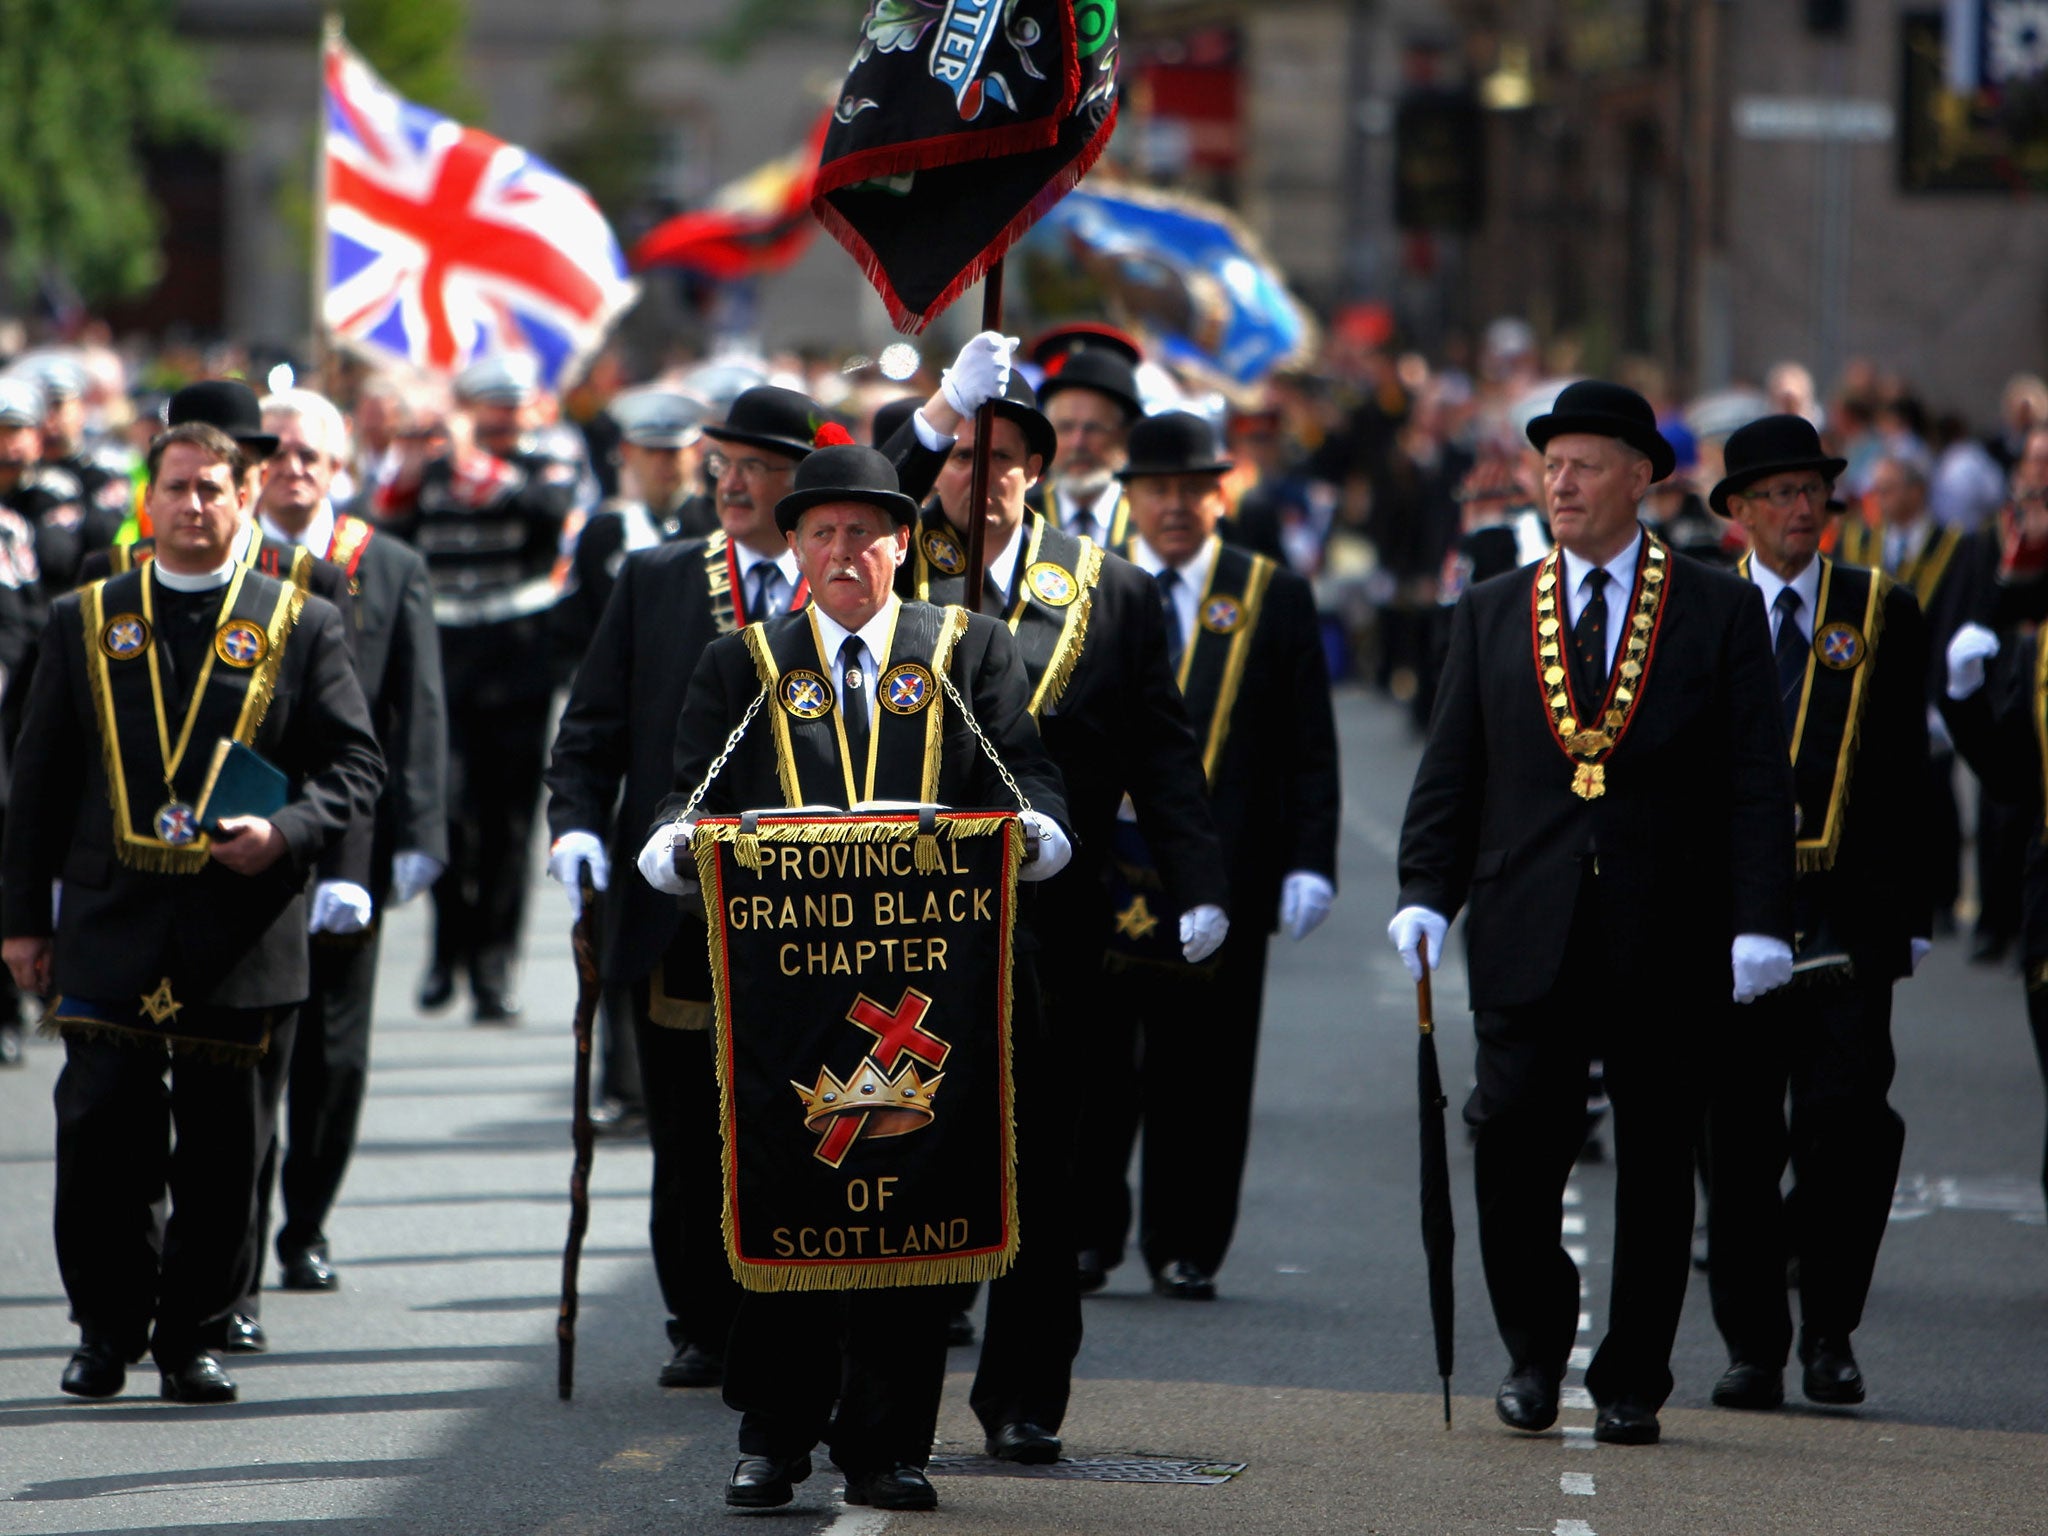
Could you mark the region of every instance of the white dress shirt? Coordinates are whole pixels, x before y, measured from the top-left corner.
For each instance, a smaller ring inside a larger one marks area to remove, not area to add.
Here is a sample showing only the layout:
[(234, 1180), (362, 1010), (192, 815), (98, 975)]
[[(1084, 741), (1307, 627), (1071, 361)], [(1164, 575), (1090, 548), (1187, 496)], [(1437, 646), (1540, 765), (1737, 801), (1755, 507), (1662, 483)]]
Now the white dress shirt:
[(859, 705), (871, 730), (875, 718), (874, 693), (880, 669), (901, 601), (892, 594), (887, 603), (857, 632), (848, 631), (818, 606), (813, 607), (820, 637), (823, 642), (827, 669), (843, 708), (848, 705), (847, 692), (841, 681), (843, 672), (840, 653), (849, 635), (856, 633), (861, 643), (860, 669), (862, 676)]
[[(1606, 672), (1611, 675), (1621, 638), (1628, 625), (1627, 607), (1632, 597), (1642, 536), (1640, 531), (1618, 555), (1600, 567), (1609, 577), (1606, 594), (1607, 615), (1604, 631)], [(1594, 568), (1590, 562), (1566, 549), (1562, 553), (1566, 608), (1566, 630), (1574, 629), (1590, 598), (1585, 579)]]
[(330, 501), (323, 499), (302, 531), (295, 534), (287, 531), (274, 522), (267, 513), (259, 513), (258, 524), (263, 534), (289, 544), (301, 545), (309, 549), (316, 557), (325, 558), (331, 545), (337, 519)]
[(1902, 527), (1888, 527), (1883, 530), (1880, 552), (1882, 567), (1887, 573), (1896, 574), (1901, 567), (1918, 558), (1925, 548), (1934, 526), (1933, 518), (1923, 513), (1921, 517)]
[[(1180, 578), (1173, 592), (1173, 619), (1177, 623), (1181, 654), (1185, 655), (1193, 640), (1202, 596), (1207, 589), (1221, 540), (1212, 534), (1188, 561), (1174, 568)], [(1131, 560), (1155, 579), (1168, 565), (1139, 535), (1131, 540)]]
[(988, 560), (987, 568), (1005, 597), (1004, 609), (1007, 613), (1009, 604), (1015, 597), (1015, 574), (1022, 550), (1024, 527), (1021, 519), (1001, 552)]
[(762, 620), (776, 616), (772, 614), (756, 614), (752, 612), (756, 568), (763, 564), (772, 564), (781, 576), (783, 585), (779, 597), (778, 611), (785, 611), (801, 577), (794, 551), (786, 547), (776, 557), (765, 556), (734, 540), (732, 547), (736, 550), (742, 603), (747, 608), (749, 620)]
[(1766, 567), (1761, 561), (1751, 556), (1750, 573), (1763, 598), (1774, 648), (1777, 642), (1781, 618), (1776, 606), (1779, 592), (1789, 586), (1799, 595), (1801, 602), (1794, 617), (1802, 637), (1810, 643), (1813, 636), (1818, 597), (1821, 563), (1817, 557), (1813, 559), (1788, 583)]
[(1091, 535), (1098, 543), (1106, 543), (1113, 528), (1116, 512), (1123, 495), (1123, 483), (1114, 480), (1087, 506), (1056, 487), (1054, 498), (1062, 530), (1073, 533), (1076, 519), (1084, 509), (1094, 519)]

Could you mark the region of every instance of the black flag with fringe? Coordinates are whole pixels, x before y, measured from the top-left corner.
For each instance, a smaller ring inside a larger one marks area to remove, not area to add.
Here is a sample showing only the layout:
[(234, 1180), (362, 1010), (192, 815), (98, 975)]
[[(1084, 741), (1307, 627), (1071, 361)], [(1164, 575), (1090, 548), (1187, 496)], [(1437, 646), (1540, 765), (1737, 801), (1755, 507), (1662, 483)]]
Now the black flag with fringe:
[(1116, 117), (1117, 33), (1115, 0), (870, 0), (858, 47), (827, 132), (812, 208), (818, 218), (861, 264), (901, 330), (919, 332), (982, 274), (1087, 172), (1108, 142)]

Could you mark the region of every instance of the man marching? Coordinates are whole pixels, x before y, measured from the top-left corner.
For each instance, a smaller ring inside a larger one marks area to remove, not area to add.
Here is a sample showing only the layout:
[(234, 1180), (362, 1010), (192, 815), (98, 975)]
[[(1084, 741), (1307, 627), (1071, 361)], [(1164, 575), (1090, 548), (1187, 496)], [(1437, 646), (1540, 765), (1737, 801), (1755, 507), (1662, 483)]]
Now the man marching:
[(1761, 602), (1751, 583), (1674, 555), (1637, 523), (1637, 505), (1675, 461), (1646, 400), (1619, 385), (1589, 379), (1569, 385), (1529, 428), (1559, 549), (1534, 564), (1475, 586), (1457, 604), (1442, 685), (1407, 809), (1400, 854), (1401, 903), (1388, 932), (1413, 977), (1439, 962), (1448, 923), (1467, 902), (1478, 1083), (1471, 1105), (1481, 1249), (1492, 1307), (1511, 1362), (1496, 1409), (1511, 1428), (1538, 1432), (1554, 1422), (1581, 1306), (1579, 1271), (1559, 1242), (1564, 1185), (1584, 1141), (1587, 1061), (1604, 1058), (1620, 1171), (1608, 1332), (1585, 1375), (1604, 1443), (1653, 1444), (1672, 1381), (1668, 1361), (1688, 1278), (1702, 1054), (1721, 1033), (1729, 994), (1746, 1003), (1791, 979), (1793, 795)]
[[(1710, 495), (1714, 510), (1744, 527), (1753, 549), (1740, 568), (1765, 599), (1798, 803), (1795, 900), (1795, 982), (1739, 1017), (1708, 1110), (1710, 1286), (1715, 1317), (1732, 1359), (1712, 1398), (1724, 1407), (1774, 1408), (1783, 1401), (1782, 1369), (1793, 1338), (1785, 1284), (1787, 1257), (1798, 1258), (1804, 1395), (1824, 1405), (1861, 1403), (1865, 1387), (1851, 1348), (1888, 1218), (1905, 1129), (1885, 1099), (1895, 1066), (1889, 1031), (1894, 981), (1910, 976), (1930, 947), (1925, 624), (1910, 591), (1879, 573), (1818, 555), (1831, 488), (1846, 462), (1826, 455), (1806, 418), (1780, 414), (1744, 426), (1726, 441), (1724, 477)], [(1788, 1154), (1796, 1184), (1788, 1199), (1779, 1195)]]
[[(1007, 629), (991, 619), (892, 595), (916, 510), (887, 459), (827, 428), (830, 443), (805, 459), (775, 511), (814, 596), (808, 608), (712, 643), (696, 669), (677, 730), (673, 789), (637, 862), (643, 877), (673, 895), (691, 888), (675, 861), (687, 849), (691, 809), (712, 814), (772, 806), (851, 805), (877, 799), (971, 807), (1016, 805), (1010, 777), (1034, 808), (1023, 816), (1039, 843), (1023, 879), (1056, 875), (1071, 853), (1059, 780), (1030, 720), (1028, 685)], [(945, 1358), (943, 1292), (910, 1287), (873, 1290), (746, 1292), (733, 1328), (724, 1379), (725, 1400), (742, 1414), (739, 1462), (727, 1487), (727, 1502), (746, 1508), (784, 1505), (811, 1469), (809, 1452), (822, 1438), (847, 1478), (847, 1502), (893, 1509), (935, 1509), (937, 1498), (923, 1472), (934, 1432)], [(928, 729), (943, 677), (966, 708), (943, 708), (938, 733)], [(1028, 987), (1029, 967), (1018, 968), (1018, 986)], [(728, 739), (755, 714), (735, 745)]]
[[(232, 552), (242, 525), (241, 450), (216, 428), (194, 424), (170, 429), (151, 447), (149, 503), (159, 542), (154, 562), (57, 600), (45, 632), (15, 773), (4, 857), (4, 959), (22, 987), (57, 997), (50, 1016), (65, 1039), (66, 1063), (57, 1088), (57, 1257), (83, 1341), (63, 1375), (63, 1390), (85, 1398), (115, 1395), (145, 1346), (156, 1357), (164, 1397), (187, 1402), (233, 1401), (237, 1389), (201, 1341), (240, 1299), (260, 1164), (272, 1135), (276, 1102), (258, 1071), (265, 1052), (289, 1053), (296, 1007), (308, 995), (306, 884), (314, 864), (352, 822), (372, 814), (383, 766), (335, 609), (236, 561)], [(217, 771), (231, 742), (256, 751), (294, 787), (268, 815), (209, 815)], [(169, 1189), (170, 1213), (158, 1244), (152, 1207)]]

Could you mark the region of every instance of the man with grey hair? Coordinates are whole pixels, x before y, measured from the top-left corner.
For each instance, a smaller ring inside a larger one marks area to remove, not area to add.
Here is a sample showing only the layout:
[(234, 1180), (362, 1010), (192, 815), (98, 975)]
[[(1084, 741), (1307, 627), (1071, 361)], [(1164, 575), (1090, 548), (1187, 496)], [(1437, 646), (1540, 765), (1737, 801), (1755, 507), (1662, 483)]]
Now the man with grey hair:
[[(372, 819), (351, 829), (359, 869), (368, 864), (367, 908), (316, 899), (311, 916), (311, 988), (290, 1062), (282, 1182), (284, 1221), (276, 1237), (283, 1286), (291, 1290), (329, 1290), (336, 1284), (324, 1228), (351, 1154), (366, 1081), (381, 912), (410, 900), (431, 884), (446, 862), (445, 785), (446, 729), (439, 646), (425, 561), (416, 551), (355, 516), (337, 513), (328, 495), (348, 453), (348, 428), (334, 403), (312, 391), (290, 389), (262, 400), (262, 426), (278, 443), (265, 468), (256, 517), (266, 537), (311, 551), (346, 570), (354, 596), (354, 662), (389, 771)], [(273, 1139), (262, 1178), (254, 1272), (243, 1312), (254, 1317), (278, 1143)]]

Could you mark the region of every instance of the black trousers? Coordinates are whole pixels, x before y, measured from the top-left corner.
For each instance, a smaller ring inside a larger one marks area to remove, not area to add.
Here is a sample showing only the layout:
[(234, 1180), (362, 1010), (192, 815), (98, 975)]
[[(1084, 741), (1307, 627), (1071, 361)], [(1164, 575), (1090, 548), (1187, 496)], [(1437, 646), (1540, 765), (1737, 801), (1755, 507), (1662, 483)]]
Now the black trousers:
[(2028, 812), (1985, 794), (1980, 795), (1976, 847), (1980, 909), (1976, 927), (1978, 935), (2011, 939), (2022, 930), (2022, 887), (2026, 850), (2036, 831)]
[(1107, 1267), (1121, 1257), (1132, 1213), (1127, 1173), (1139, 1126), (1143, 1124), (1139, 1216), (1140, 1249), (1153, 1273), (1178, 1259), (1213, 1274), (1220, 1269), (1234, 1234), (1249, 1136), (1256, 1057), (1270, 934), (1248, 920), (1233, 927), (1218, 953), (1219, 965), (1211, 976), (1141, 966), (1103, 978), (1110, 1005), (1103, 1011), (1093, 1059), (1103, 1063), (1084, 1115), (1080, 1154), (1083, 1224), (1078, 1246), (1098, 1251)]
[[(203, 1331), (233, 1310), (241, 1296), (255, 1230), (258, 1175), (274, 1132), (277, 1098), (267, 1076), (254, 1065), (232, 1065), (142, 1042), (133, 1044), (70, 1034), (54, 1094), (57, 1128), (55, 1243), (62, 1280), (84, 1339), (108, 1343), (132, 1360), (147, 1348), (161, 1365), (174, 1368), (199, 1351)], [(283, 1009), (271, 1022), (270, 1057), (290, 1058), (294, 1013)], [(169, 1218), (159, 1227), (155, 1208), (168, 1194)]]
[(1475, 1013), (1477, 1086), (1464, 1118), (1477, 1129), (1474, 1150), (1481, 1255), (1497, 1326), (1515, 1368), (1532, 1367), (1562, 1376), (1575, 1339), (1580, 1308), (1579, 1270), (1560, 1242), (1564, 1188), (1585, 1139), (1588, 1063), (1600, 1057), (1611, 1107), (1616, 1171), (1616, 1204), (1608, 1330), (1586, 1373), (1586, 1386), (1598, 1404), (1628, 1401), (1655, 1410), (1673, 1386), (1669, 1362), (1688, 1279), (1694, 1207), (1694, 1151), (1704, 1095), (1699, 1080), (1699, 1051), (1729, 1007), (1725, 996), (1621, 995), (1615, 988), (1597, 877), (1588, 870), (1582, 880), (1560, 975), (1549, 996), (1529, 1006)]
[(261, 1064), (268, 1093), (277, 1093), (276, 1077), (283, 1073), (283, 1134), (273, 1136), (259, 1178), (259, 1205), (247, 1286), (239, 1311), (259, 1317), (263, 1267), (268, 1245), (274, 1194), (281, 1191), (285, 1219), (276, 1236), (279, 1255), (306, 1249), (328, 1250), (324, 1224), (332, 1209), (352, 1155), (366, 1092), (381, 928), (376, 922), (361, 936), (314, 935), (310, 942), (311, 994), (300, 1010), (294, 1046), (287, 1064), (272, 1055)]
[[(1772, 1368), (1784, 1365), (1793, 1336), (1785, 1281), (1787, 1257), (1798, 1257), (1801, 1319), (1807, 1335), (1844, 1339), (1859, 1325), (1892, 1201), (1904, 1140), (1904, 1124), (1885, 1099), (1896, 1068), (1890, 1033), (1892, 984), (1862, 981), (1779, 990), (1734, 1013), (1725, 1054), (1715, 1074), (1708, 1112), (1710, 1290), (1715, 1320), (1733, 1359)], [(1781, 1198), (1780, 1183), (1789, 1159), (1795, 1181), (1790, 1196)]]
[(435, 906), (434, 958), (436, 966), (454, 972), (467, 970), (478, 985), (501, 988), (507, 985), (523, 927), (530, 846), (545, 762), (550, 703), (546, 692), (478, 701), (451, 687), (449, 697), (449, 865), (432, 889)]
[(1955, 789), (1956, 756), (1951, 750), (1930, 753), (1929, 764), (1928, 834), (1932, 845), (1929, 854), (1929, 897), (1935, 914), (1952, 914), (1961, 889), (1962, 833), (1960, 811)]
[(714, 1354), (724, 1354), (741, 1294), (726, 1257), (722, 1228), (723, 1180), (719, 1098), (711, 1029), (685, 1030), (658, 1024), (648, 1016), (648, 983), (642, 979), (631, 990), (653, 1168), (649, 1230), (658, 1283), (669, 1314), (668, 1333), (673, 1346), (694, 1343)]
[(723, 1401), (742, 1414), (738, 1445), (742, 1455), (789, 1460), (824, 1441), (835, 1463), (854, 1478), (901, 1464), (923, 1467), (929, 1459), (944, 1380), (946, 1303), (941, 1287), (907, 1287), (843, 1292), (743, 1292), (730, 1338), (724, 1376)]
[[(2041, 984), (2030, 986), (2026, 995), (2028, 1020), (2044, 1085), (2048, 1087), (2048, 979)], [(2041, 1177), (2044, 1193), (2048, 1193), (2048, 1145), (2044, 1145), (2044, 1153)]]

